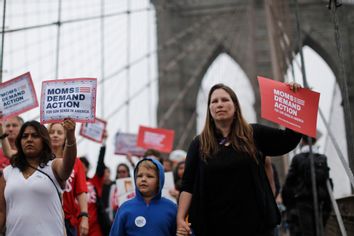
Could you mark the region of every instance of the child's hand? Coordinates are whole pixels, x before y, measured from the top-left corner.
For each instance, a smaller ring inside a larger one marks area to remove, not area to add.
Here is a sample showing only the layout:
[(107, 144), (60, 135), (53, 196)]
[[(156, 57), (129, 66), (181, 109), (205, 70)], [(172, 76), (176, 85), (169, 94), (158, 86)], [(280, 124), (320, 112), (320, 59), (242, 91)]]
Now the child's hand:
[(177, 236), (187, 236), (192, 234), (191, 227), (190, 229), (191, 224), (186, 222), (184, 219), (178, 219), (177, 222)]

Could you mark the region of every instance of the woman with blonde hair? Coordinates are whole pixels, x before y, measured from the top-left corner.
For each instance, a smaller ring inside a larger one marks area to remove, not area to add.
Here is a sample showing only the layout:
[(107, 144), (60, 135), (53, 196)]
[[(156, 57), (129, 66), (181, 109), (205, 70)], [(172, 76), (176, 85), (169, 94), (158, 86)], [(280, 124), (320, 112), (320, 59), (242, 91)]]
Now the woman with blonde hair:
[[(65, 222), (66, 232), (68, 236), (84, 235), (88, 235), (89, 226), (88, 217), (87, 190), (85, 171), (83, 166), (79, 158), (75, 158), (75, 162), (73, 170), (70, 176), (66, 182), (63, 197), (63, 208), (65, 215)], [(64, 154), (65, 148), (75, 144), (76, 146), (76, 142), (75, 138), (72, 142), (68, 142), (68, 134), (64, 128), (63, 123), (51, 123), (48, 127), (50, 138), (55, 156), (59, 159), (63, 158)]]

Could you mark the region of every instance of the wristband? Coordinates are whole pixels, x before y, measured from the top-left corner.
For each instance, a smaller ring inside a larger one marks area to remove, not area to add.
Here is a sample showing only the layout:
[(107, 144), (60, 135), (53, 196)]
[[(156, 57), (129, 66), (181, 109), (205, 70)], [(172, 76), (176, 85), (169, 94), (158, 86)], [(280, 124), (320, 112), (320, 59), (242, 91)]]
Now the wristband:
[(70, 144), (69, 144), (66, 140), (65, 145), (67, 148), (72, 147), (75, 145), (76, 145), (76, 139), (74, 142)]
[(0, 135), (0, 140), (4, 139), (5, 138), (10, 134), (6, 133), (3, 133), (5, 134)]
[(89, 216), (87, 212), (80, 212), (80, 213), (77, 218), (79, 219), (79, 218), (83, 217), (87, 217), (88, 219)]

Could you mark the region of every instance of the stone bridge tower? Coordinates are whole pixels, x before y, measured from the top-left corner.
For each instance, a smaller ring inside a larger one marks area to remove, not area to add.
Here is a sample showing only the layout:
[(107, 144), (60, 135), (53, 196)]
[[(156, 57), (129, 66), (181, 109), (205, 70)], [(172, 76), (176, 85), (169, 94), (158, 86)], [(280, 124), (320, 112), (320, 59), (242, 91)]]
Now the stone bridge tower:
[(345, 86), (335, 42), (335, 31), (331, 12), (326, 6), (326, 1), (312, 0), (298, 0), (299, 6), (299, 16), (302, 36), (299, 42), (297, 36), (294, 1), (274, 0), (152, 0), (156, 8), (157, 20), (158, 50), (159, 82), (159, 94), (158, 117), (160, 127), (169, 128), (176, 130), (176, 146), (185, 149), (189, 142), (196, 134), (196, 99), (202, 79), (209, 66), (219, 54), (225, 52), (235, 60), (245, 72), (249, 79), (256, 95), (255, 108), (259, 122), (265, 122), (260, 119), (260, 100), (256, 76), (261, 75), (280, 81), (284, 80), (284, 75), (294, 55), (298, 52), (299, 46), (298, 42), (311, 47), (326, 61), (333, 71), (343, 95), (346, 87), (348, 88), (349, 100), (348, 106), (344, 107), (346, 115), (345, 121), (351, 169), (354, 170), (353, 125), (349, 115), (354, 113), (354, 63), (352, 59), (354, 55), (354, 4), (345, 4), (336, 10), (340, 25), (343, 53), (343, 58), (347, 81)]

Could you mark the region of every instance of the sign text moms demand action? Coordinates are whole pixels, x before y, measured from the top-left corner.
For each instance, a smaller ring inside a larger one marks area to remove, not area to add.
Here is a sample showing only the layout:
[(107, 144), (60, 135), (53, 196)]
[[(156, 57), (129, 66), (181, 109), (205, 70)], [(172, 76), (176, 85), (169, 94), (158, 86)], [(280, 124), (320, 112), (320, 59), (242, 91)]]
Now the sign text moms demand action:
[(304, 121), (300, 118), (297, 117), (298, 113), (303, 107), (305, 105), (305, 101), (278, 89), (273, 89), (274, 99), (275, 103), (274, 104), (274, 110), (279, 113), (283, 115), (298, 121), (299, 122), (303, 123)]
[(69, 88), (51, 88), (47, 90), (47, 104), (46, 109), (65, 108), (79, 108), (80, 106), (80, 101), (86, 100), (85, 99), (85, 94), (77, 94), (81, 91), (79, 87), (71, 87)]

